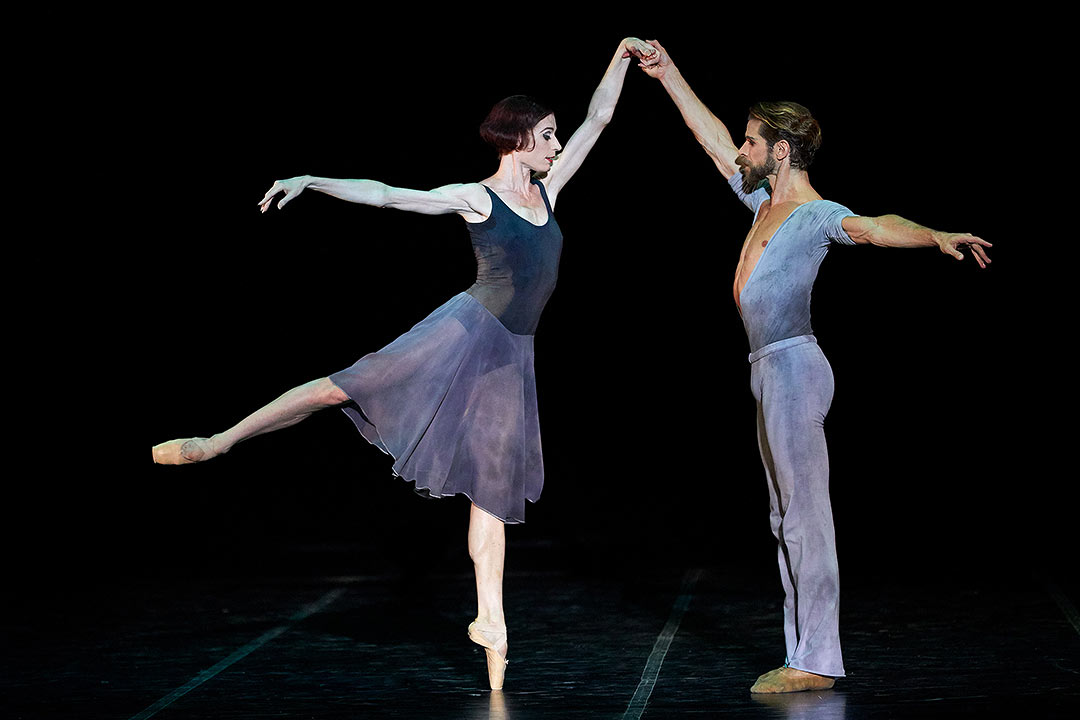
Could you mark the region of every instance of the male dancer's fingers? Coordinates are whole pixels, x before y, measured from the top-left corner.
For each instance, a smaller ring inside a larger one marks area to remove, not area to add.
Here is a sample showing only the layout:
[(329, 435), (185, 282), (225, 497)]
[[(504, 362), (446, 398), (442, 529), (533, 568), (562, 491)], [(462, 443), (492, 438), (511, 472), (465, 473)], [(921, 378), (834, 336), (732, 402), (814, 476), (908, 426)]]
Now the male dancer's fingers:
[(963, 254), (961, 251), (961, 246), (965, 247), (970, 250), (973, 257), (980, 267), (980, 268), (985, 269), (987, 263), (992, 262), (983, 247), (993, 247), (990, 243), (976, 236), (967, 234), (959, 236), (952, 247), (954, 256), (961, 260), (963, 259)]
[(661, 60), (665, 57), (670, 61), (670, 54), (666, 50), (657, 40), (653, 39), (654, 40), (647, 40), (647, 43), (655, 48), (658, 52), (659, 60)]
[(972, 256), (981, 268), (985, 269), (986, 265), (990, 260), (983, 249), (979, 245), (972, 243), (959, 243), (952, 246), (949, 253), (958, 260), (964, 260), (964, 254), (960, 247), (962, 246), (970, 250)]

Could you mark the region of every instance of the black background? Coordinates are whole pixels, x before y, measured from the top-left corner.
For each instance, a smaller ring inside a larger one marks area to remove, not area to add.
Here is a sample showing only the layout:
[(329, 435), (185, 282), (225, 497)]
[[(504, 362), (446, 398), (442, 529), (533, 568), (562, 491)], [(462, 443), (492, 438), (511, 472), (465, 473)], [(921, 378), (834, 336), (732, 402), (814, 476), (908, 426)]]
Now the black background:
[[(390, 474), (390, 463), (333, 410), (286, 431), (248, 441), (211, 464), (179, 468), (151, 466), (149, 447), (167, 439), (219, 432), (293, 385), (331, 373), (385, 344), (473, 280), (474, 263), (463, 221), (361, 207), (311, 192), (263, 216), (256, 203), (275, 179), (303, 174), (368, 178), (419, 189), (486, 178), (497, 162), (475, 131), (491, 104), (509, 94), (530, 93), (554, 107), (564, 144), (583, 118), (592, 92), (623, 35), (660, 39), (704, 102), (740, 137), (748, 108), (757, 99), (792, 99), (809, 106), (824, 128), (824, 145), (809, 176), (819, 193), (865, 215), (896, 213), (934, 228), (972, 232), (994, 243), (990, 270), (927, 250), (835, 248), (822, 266), (814, 295), (814, 328), (838, 380), (827, 426), (839, 552), (844, 571), (1052, 567), (1067, 547), (1071, 481), (1055, 466), (1065, 424), (1046, 409), (1065, 400), (1067, 374), (1056, 372), (1050, 314), (1058, 309), (1035, 265), (1059, 260), (1037, 249), (1045, 239), (1028, 221), (1047, 180), (1021, 162), (1039, 88), (1025, 79), (1034, 57), (1008, 17), (931, 23), (907, 6), (869, 19), (735, 9), (713, 16), (623, 17), (586, 24), (541, 7), (484, 19), (294, 13), (271, 23), (182, 14), (141, 18), (144, 31), (108, 53), (111, 90), (82, 97), (83, 112), (110, 114), (109, 132), (87, 137), (85, 148), (109, 161), (74, 172), (71, 193), (92, 198), (68, 237), (73, 262), (43, 292), (61, 305), (33, 346), (47, 361), (25, 379), (47, 412), (32, 419), (33, 460), (9, 483), (11, 522), (24, 552), (13, 552), (13, 570), (44, 578), (83, 572), (99, 577), (185, 572), (273, 573), (284, 570), (467, 567), (465, 500), (423, 501)], [(739, 250), (751, 219), (691, 135), (660, 85), (631, 66), (615, 118), (560, 199), (556, 213), (566, 238), (559, 282), (535, 338), (547, 485), (523, 526), (509, 528), (511, 569), (516, 547), (551, 548), (550, 559), (599, 567), (631, 558), (677, 567), (693, 562), (773, 567), (766, 489), (756, 445), (745, 336), (730, 290)], [(41, 220), (67, 225), (62, 202)]]

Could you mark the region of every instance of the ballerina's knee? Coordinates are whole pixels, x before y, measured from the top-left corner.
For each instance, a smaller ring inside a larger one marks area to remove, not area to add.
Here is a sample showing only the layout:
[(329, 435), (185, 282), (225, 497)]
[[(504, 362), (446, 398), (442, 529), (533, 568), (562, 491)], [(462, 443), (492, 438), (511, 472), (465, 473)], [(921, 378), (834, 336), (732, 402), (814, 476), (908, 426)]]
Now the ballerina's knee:
[(315, 402), (325, 407), (333, 407), (342, 405), (351, 402), (349, 396), (327, 377), (313, 381), (307, 385)]

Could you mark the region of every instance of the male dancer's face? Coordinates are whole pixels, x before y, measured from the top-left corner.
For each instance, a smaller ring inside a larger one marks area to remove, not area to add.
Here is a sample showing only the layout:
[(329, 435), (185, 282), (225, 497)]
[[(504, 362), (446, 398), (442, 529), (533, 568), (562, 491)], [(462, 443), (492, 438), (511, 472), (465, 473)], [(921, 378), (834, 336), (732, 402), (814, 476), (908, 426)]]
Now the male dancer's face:
[(767, 143), (762, 137), (759, 132), (761, 121), (752, 118), (748, 122), (746, 132), (745, 141), (735, 162), (739, 165), (742, 176), (743, 193), (751, 193), (763, 179), (777, 172), (777, 163)]

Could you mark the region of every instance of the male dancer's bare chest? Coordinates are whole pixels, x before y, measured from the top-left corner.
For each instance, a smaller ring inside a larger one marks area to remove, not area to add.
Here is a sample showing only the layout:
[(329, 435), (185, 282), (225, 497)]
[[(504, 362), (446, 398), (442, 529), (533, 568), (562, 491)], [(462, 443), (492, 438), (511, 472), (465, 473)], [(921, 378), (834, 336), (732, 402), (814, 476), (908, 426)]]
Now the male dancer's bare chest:
[(740, 296), (755, 268), (778, 229), (802, 203), (794, 201), (782, 203), (774, 207), (768, 199), (760, 207), (755, 221), (744, 242), (736, 272), (733, 290), (736, 305), (741, 309)]

